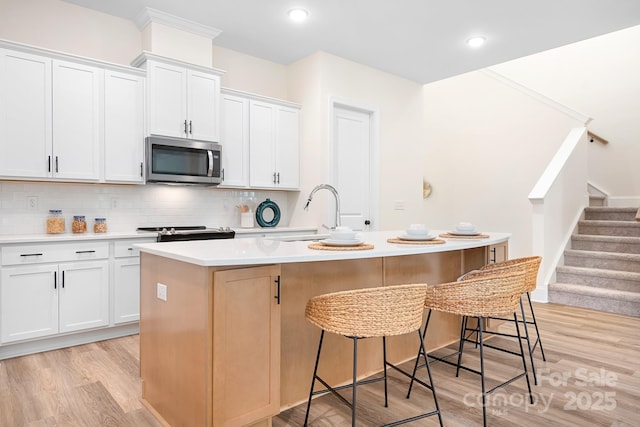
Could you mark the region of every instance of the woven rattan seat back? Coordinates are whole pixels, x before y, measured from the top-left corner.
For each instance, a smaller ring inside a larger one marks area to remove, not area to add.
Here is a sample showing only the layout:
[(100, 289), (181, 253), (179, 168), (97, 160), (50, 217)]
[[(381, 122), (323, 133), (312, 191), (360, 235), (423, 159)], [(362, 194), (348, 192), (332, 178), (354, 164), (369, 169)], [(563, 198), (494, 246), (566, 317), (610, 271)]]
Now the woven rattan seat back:
[(532, 292), (536, 289), (538, 272), (542, 259), (540, 256), (532, 256), (513, 259), (483, 266), (479, 271), (486, 272), (494, 272), (505, 271), (519, 265), (525, 266), (526, 278), (525, 292)]
[(399, 335), (418, 330), (421, 326), (426, 292), (428, 286), (424, 284), (412, 284), (345, 291), (326, 294), (314, 297), (308, 301), (305, 312), (306, 318), (313, 324), (326, 331), (346, 336), (362, 338)]
[(426, 308), (464, 316), (477, 317), (491, 317), (512, 315), (519, 304), (521, 294), (524, 292), (526, 273), (524, 267), (515, 267), (513, 271), (497, 272), (491, 275), (432, 286), (428, 288), (425, 303)]

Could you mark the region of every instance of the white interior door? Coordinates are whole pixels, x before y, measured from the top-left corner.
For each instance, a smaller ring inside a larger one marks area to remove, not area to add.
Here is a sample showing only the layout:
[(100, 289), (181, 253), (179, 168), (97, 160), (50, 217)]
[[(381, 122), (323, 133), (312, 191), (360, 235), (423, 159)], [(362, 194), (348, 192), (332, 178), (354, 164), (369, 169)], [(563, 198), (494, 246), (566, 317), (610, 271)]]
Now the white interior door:
[[(372, 116), (371, 112), (339, 105), (334, 105), (333, 112), (333, 147), (332, 166), (334, 183), (340, 195), (341, 223), (355, 230), (372, 229), (372, 197), (373, 191), (372, 182)], [(334, 212), (332, 205), (329, 212)]]

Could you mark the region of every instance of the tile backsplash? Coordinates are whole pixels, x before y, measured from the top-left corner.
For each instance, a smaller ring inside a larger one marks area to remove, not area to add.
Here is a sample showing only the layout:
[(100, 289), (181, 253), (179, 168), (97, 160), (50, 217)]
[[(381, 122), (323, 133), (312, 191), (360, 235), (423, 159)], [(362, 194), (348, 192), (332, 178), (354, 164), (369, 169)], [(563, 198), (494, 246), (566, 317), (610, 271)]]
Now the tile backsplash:
[(107, 219), (109, 231), (122, 232), (134, 231), (138, 226), (194, 225), (238, 227), (241, 222), (237, 205), (247, 204), (246, 199), (252, 196), (257, 204), (268, 198), (277, 203), (281, 211), (281, 220), (278, 226), (286, 226), (289, 221), (288, 197), (286, 192), (270, 191), (250, 191), (192, 186), (146, 185), (123, 185), (4, 181), (0, 181), (0, 234), (39, 234), (45, 232), (45, 222), (49, 209), (60, 209), (66, 219), (68, 231), (73, 215), (84, 215), (90, 228), (95, 217), (103, 217)]

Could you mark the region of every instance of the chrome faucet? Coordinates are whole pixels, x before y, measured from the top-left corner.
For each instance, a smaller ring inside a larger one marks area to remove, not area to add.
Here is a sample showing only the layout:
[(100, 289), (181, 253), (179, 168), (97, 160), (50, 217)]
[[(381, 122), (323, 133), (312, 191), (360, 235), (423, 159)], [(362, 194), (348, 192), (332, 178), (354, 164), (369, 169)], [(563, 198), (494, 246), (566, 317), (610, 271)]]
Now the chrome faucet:
[(303, 210), (308, 210), (309, 205), (312, 200), (314, 194), (319, 190), (324, 189), (328, 190), (332, 193), (335, 198), (336, 207), (335, 212), (335, 226), (337, 227), (341, 225), (340, 218), (340, 207), (339, 196), (337, 190), (332, 186), (328, 184), (320, 184), (313, 189), (309, 195), (307, 202)]

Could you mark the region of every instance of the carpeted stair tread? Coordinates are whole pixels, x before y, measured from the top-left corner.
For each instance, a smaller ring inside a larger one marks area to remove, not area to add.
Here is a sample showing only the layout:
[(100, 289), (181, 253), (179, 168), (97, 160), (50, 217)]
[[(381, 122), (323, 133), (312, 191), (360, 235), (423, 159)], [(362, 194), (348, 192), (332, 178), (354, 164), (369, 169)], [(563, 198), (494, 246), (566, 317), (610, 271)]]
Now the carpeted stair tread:
[(595, 287), (600, 287), (605, 289), (635, 292), (640, 292), (640, 273), (635, 272), (600, 269), (585, 267), (568, 266), (558, 266), (556, 272), (556, 277), (558, 282)]
[(549, 286), (549, 301), (555, 303), (586, 308), (637, 317), (640, 316), (640, 293), (619, 291), (604, 290), (587, 286), (576, 285), (560, 283), (556, 283)]
[(640, 292), (634, 292), (614, 290), (598, 288), (589, 286), (563, 283), (556, 283), (549, 285), (549, 291), (562, 292), (584, 295), (594, 296), (604, 298), (622, 300), (632, 301), (640, 303)]

